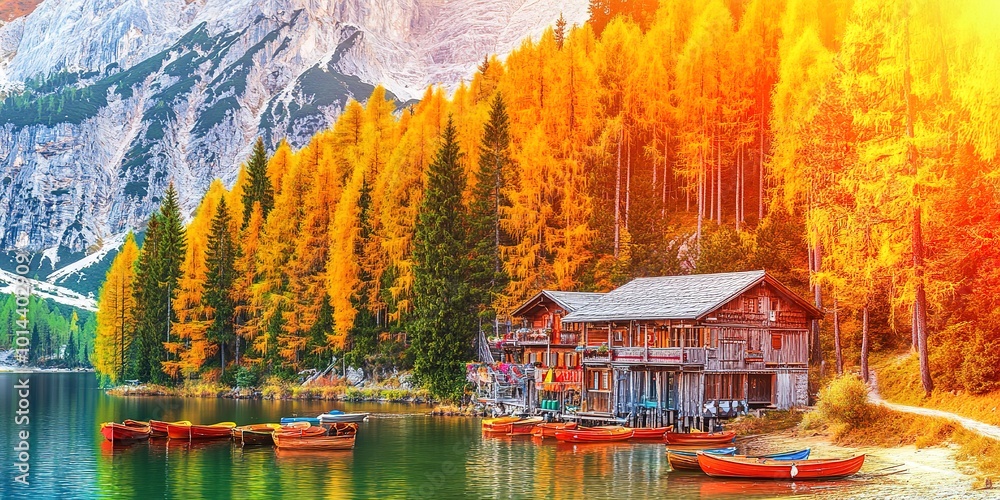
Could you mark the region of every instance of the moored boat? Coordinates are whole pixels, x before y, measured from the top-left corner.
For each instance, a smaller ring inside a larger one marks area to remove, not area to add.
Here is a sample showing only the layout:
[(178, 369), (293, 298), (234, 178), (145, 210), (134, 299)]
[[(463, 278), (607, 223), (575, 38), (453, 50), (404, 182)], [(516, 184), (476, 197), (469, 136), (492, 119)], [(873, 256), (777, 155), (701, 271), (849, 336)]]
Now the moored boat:
[(634, 432), (634, 429), (618, 426), (605, 426), (603, 427), (579, 428), (572, 430), (556, 431), (555, 436), (557, 440), (566, 442), (577, 443), (606, 442), (630, 440)]
[(127, 421), (124, 423), (107, 422), (101, 424), (100, 432), (108, 442), (125, 444), (148, 439), (150, 436), (151, 430), (148, 424), (144, 426), (137, 422), (133, 421), (131, 422)]
[(666, 432), (665, 437), (667, 444), (674, 445), (699, 445), (708, 446), (726, 444), (731, 443), (735, 441), (735, 431), (723, 431), (725, 432), (711, 433), (696, 432), (686, 433), (682, 433)]
[(263, 424), (255, 424), (239, 426), (232, 429), (232, 435), (235, 441), (239, 442), (242, 446), (257, 445), (269, 445), (273, 444), (272, 432), (281, 427), (280, 424), (268, 423)]
[(357, 434), (358, 428), (358, 423), (354, 422), (343, 422), (341, 423), (335, 423), (322, 426), (327, 429), (327, 434), (332, 436), (349, 435)]
[(667, 449), (667, 460), (673, 470), (688, 470), (701, 471), (697, 458), (697, 452), (702, 452), (720, 456), (733, 456), (736, 451), (736, 447), (724, 447), (726, 448), (707, 449), (694, 451)]
[(554, 422), (548, 423), (541, 423), (534, 426), (531, 432), (533, 436), (542, 438), (555, 437), (555, 432), (560, 431), (576, 429), (578, 424), (575, 422), (560, 423)]
[(327, 435), (329, 430), (324, 427), (320, 426), (311, 426), (307, 427), (303, 426), (284, 426), (272, 432), (274, 436), (299, 437), (307, 438)]
[(665, 434), (673, 430), (673, 426), (667, 426), (665, 427), (643, 428), (634, 428), (634, 431), (632, 439), (653, 439), (660, 440), (664, 439)]
[(530, 418), (519, 420), (510, 424), (510, 429), (508, 432), (509, 435), (529, 435), (536, 425), (543, 423), (543, 417), (530, 417)]
[(748, 456), (748, 458), (766, 458), (776, 460), (808, 460), (812, 449), (806, 448), (806, 449), (782, 452), (778, 452), (769, 454)]
[(512, 423), (522, 419), (520, 417), (510, 416), (503, 416), (505, 417), (500, 417), (485, 419), (482, 422), (482, 432), (509, 432), (511, 423)]
[(235, 422), (222, 422), (210, 425), (196, 425), (189, 422), (184, 422), (180, 423), (171, 423), (167, 425), (167, 433), (169, 438), (174, 439), (200, 440), (205, 439), (216, 439), (229, 438), (232, 434), (232, 429), (236, 427)]
[(308, 423), (313, 426), (317, 426), (320, 425), (320, 419), (317, 417), (282, 417), (279, 422), (282, 426), (287, 425), (295, 423), (302, 422)]
[(774, 460), (776, 459), (757, 458), (721, 457), (704, 453), (698, 453), (698, 462), (702, 470), (707, 474), (714, 477), (765, 479), (830, 479), (847, 477), (857, 473), (863, 465), (865, 458), (864, 454), (844, 459)]
[[(167, 432), (167, 427), (169, 424), (182, 425), (191, 425), (191, 421), (182, 421), (170, 422), (155, 420), (150, 420), (148, 423), (151, 429), (151, 438), (164, 438), (168, 437)], [(140, 424), (144, 422), (130, 420), (126, 420), (125, 423), (135, 423)]]
[(348, 450), (354, 447), (356, 438), (356, 434), (349, 434), (337, 436), (331, 436), (323, 435), (307, 437), (275, 432), (273, 436), (275, 445), (280, 449), (285, 450)]
[(369, 415), (369, 413), (346, 413), (340, 412), (334, 413), (325, 413), (318, 416), (319, 425), (336, 423), (363, 422)]

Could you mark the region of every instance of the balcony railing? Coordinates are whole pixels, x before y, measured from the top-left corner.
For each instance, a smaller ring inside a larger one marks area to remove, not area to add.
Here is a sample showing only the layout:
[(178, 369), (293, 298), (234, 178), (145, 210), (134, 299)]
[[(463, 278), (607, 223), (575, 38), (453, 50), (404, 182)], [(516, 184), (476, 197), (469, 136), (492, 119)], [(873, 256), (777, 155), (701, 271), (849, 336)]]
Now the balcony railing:
[(696, 347), (680, 348), (682, 347), (659, 348), (626, 347), (612, 349), (612, 360), (617, 362), (632, 363), (649, 363), (670, 365), (693, 364), (704, 364), (706, 357), (704, 348)]
[(502, 342), (507, 345), (523, 345), (527, 346), (548, 345), (579, 345), (580, 333), (576, 332), (561, 332), (558, 334), (554, 334), (551, 329), (522, 329), (517, 331), (509, 333), (503, 337)]

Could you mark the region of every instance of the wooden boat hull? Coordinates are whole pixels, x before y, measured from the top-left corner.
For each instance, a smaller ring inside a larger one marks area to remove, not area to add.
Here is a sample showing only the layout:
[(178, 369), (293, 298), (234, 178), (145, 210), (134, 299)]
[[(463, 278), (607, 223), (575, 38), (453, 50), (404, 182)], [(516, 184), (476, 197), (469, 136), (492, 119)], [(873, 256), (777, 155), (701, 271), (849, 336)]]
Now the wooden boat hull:
[(727, 431), (719, 433), (681, 433), (667, 432), (665, 436), (667, 443), (671, 445), (696, 445), (711, 446), (731, 443), (735, 441), (735, 431)]
[[(151, 428), (151, 438), (164, 438), (168, 437), (167, 431), (167, 427), (169, 424), (182, 425), (191, 425), (191, 422), (187, 421), (182, 421), (170, 422), (155, 420), (149, 420), (149, 424)], [(134, 423), (139, 421), (130, 421)], [(126, 422), (130, 422), (128, 419)]]
[(651, 439), (660, 440), (664, 439), (665, 434), (673, 430), (673, 426), (665, 426), (667, 427), (645, 428), (634, 428), (634, 431), (632, 439)]
[(121, 424), (113, 422), (102, 423), (100, 431), (107, 441), (114, 443), (129, 443), (149, 439), (151, 430), (148, 425), (144, 426)]
[(224, 439), (229, 438), (232, 434), (232, 429), (236, 427), (236, 424), (232, 422), (225, 422), (209, 425), (176, 425), (172, 423), (167, 425), (167, 433), (169, 438), (174, 439), (202, 440), (213, 439)]
[(733, 456), (736, 451), (736, 447), (725, 447), (727, 448), (708, 449), (692, 451), (688, 450), (682, 450), (668, 449), (667, 454), (668, 462), (673, 470), (684, 470), (701, 471), (697, 458), (698, 451), (720, 456)]
[(567, 423), (543, 423), (535, 425), (532, 430), (532, 436), (536, 437), (545, 438), (555, 437), (555, 432), (559, 431), (572, 430), (576, 429), (578, 424), (574, 422)]
[(865, 458), (864, 454), (845, 459), (798, 460), (787, 461), (766, 459), (725, 457), (720, 457), (709, 454), (699, 453), (698, 458), (699, 465), (706, 474), (715, 477), (800, 480), (805, 479), (830, 479), (848, 477), (858, 472), (863, 465)]
[(580, 428), (572, 430), (556, 431), (555, 436), (557, 440), (566, 442), (577, 443), (594, 443), (603, 442), (624, 441), (629, 439), (634, 435), (634, 430), (630, 428), (620, 427), (616, 428), (612, 427), (606, 427), (602, 428)]
[(510, 431), (510, 424), (511, 424), (522, 419), (518, 417), (507, 416), (509, 417), (500, 417), (488, 419), (484, 419), (482, 422), (482, 431), (491, 433), (494, 432), (501, 432), (505, 433)]
[(274, 438), (275, 445), (282, 450), (315, 450), (319, 451), (338, 450), (348, 450), (354, 447), (356, 439), (356, 435), (328, 436), (300, 437), (289, 435), (285, 435), (275, 432)]
[(243, 446), (258, 445), (273, 445), (273, 440), (272, 435), (273, 431), (280, 428), (280, 424), (255, 424), (251, 425), (240, 426), (232, 429), (232, 435), (235, 441), (240, 442)]
[(356, 435), (359, 427), (357, 422), (343, 422), (341, 423), (335, 423), (321, 426), (327, 429), (327, 434), (333, 436), (352, 435)]
[(510, 424), (510, 429), (508, 432), (509, 435), (530, 435), (534, 427), (539, 424), (543, 423), (543, 419), (540, 417), (534, 417), (517, 421)]
[(291, 438), (306, 438), (324, 436), (328, 434), (328, 429), (321, 426), (312, 426), (305, 428), (297, 428), (283, 427), (280, 429), (273, 432), (274, 436), (279, 436)]

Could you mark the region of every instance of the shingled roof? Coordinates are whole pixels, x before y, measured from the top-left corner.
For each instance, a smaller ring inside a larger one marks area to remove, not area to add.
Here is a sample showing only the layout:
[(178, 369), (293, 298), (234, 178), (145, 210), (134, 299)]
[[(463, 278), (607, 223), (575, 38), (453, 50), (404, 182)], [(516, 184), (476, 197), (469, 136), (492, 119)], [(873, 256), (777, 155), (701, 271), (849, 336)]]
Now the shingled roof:
[(742, 272), (637, 278), (561, 319), (566, 323), (634, 320), (697, 319), (714, 310), (765, 279), (790, 298), (806, 308), (810, 315), (818, 317), (822, 314), (807, 302), (769, 276), (762, 270)]
[(605, 293), (559, 291), (543, 290), (528, 300), (512, 313), (513, 317), (523, 316), (527, 310), (536, 305), (543, 296), (547, 297), (561, 307), (568, 313), (575, 311), (605, 295)]

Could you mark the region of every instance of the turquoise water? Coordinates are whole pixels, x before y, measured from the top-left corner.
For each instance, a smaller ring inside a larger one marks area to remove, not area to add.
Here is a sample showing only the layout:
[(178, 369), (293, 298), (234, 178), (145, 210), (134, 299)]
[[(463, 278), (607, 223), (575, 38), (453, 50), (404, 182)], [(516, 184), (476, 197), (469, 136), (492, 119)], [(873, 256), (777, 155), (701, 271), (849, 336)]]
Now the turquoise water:
[[(99, 391), (92, 373), (30, 374), (29, 427), (16, 426), (16, 374), (0, 374), (0, 451), (0, 498), (239, 498), (537, 498), (675, 498), (773, 496), (850, 490), (850, 482), (839, 486), (807, 484), (716, 481), (696, 473), (670, 472), (662, 443), (564, 444), (550, 439), (540, 443), (529, 437), (483, 437), (478, 419), (428, 416), (428, 406), (380, 403), (351, 404), (319, 401), (275, 401), (146, 397), (114, 398)], [(228, 441), (189, 444), (158, 440), (122, 447), (109, 445), (98, 432), (100, 422), (132, 419), (190, 420), (198, 424), (232, 420), (241, 423), (272, 422), (291, 414), (312, 415), (332, 409), (373, 412), (372, 418), (362, 424), (354, 451), (283, 453), (270, 447), (242, 449)], [(30, 431), (29, 487), (14, 483), (17, 435), (22, 428)]]

